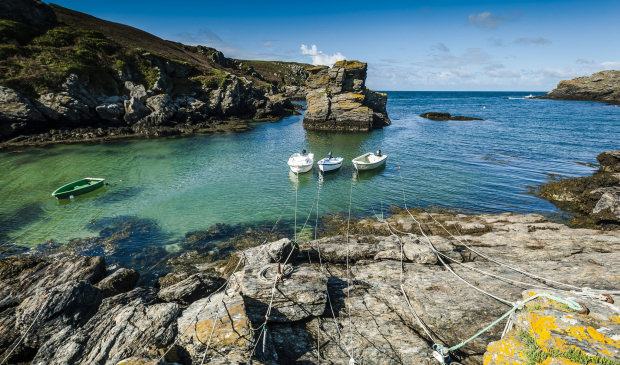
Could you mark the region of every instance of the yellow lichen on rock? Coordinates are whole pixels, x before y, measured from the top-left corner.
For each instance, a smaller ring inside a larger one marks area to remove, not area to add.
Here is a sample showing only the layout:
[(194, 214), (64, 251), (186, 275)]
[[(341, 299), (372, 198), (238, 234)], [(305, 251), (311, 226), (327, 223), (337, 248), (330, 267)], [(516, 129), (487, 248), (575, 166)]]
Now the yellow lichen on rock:
[[(568, 306), (552, 300), (540, 298), (529, 303), (523, 310), (512, 315), (514, 327), (503, 339), (489, 344), (484, 357), (484, 365), (513, 364), (525, 364), (529, 365), (542, 364), (548, 365), (573, 364), (595, 364), (620, 365), (620, 335), (620, 328), (617, 317), (619, 310), (616, 306), (603, 304), (597, 299), (568, 297), (564, 294), (563, 299), (584, 301), (585, 306), (590, 309), (589, 315), (581, 314), (571, 310)], [(537, 290), (524, 293), (524, 299), (537, 294)]]

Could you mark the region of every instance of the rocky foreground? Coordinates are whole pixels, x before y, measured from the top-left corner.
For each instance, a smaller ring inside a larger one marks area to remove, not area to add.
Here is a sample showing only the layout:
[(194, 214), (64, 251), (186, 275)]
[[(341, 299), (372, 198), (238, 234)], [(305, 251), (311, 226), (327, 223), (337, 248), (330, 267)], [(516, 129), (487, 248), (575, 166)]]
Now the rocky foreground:
[[(138, 279), (136, 271), (120, 269), (108, 273), (103, 258), (61, 256), (47, 259), (25, 256), (0, 259), (0, 344), (1, 358), (11, 363), (53, 364), (204, 364), (287, 364), (294, 363), (355, 364), (435, 364), (431, 347), (435, 341), (449, 347), (460, 343), (511, 309), (511, 304), (540, 291), (580, 301), (590, 312), (577, 313), (566, 306), (542, 298), (531, 302), (512, 315), (513, 328), (501, 338), (504, 321), (450, 355), (463, 364), (554, 364), (620, 364), (620, 265), (620, 232), (569, 228), (533, 214), (466, 215), (413, 213), (418, 225), (407, 212), (399, 212), (384, 221), (362, 219), (351, 226), (349, 241), (342, 235), (297, 244), (286, 238), (238, 252), (217, 271), (171, 273), (160, 279), (155, 287), (134, 287)], [(533, 274), (546, 280), (536, 280), (484, 258), (473, 251)], [(433, 341), (414, 317), (414, 310), (434, 337)], [(604, 289), (584, 297), (581, 288)], [(470, 284), (498, 297), (494, 299), (472, 288)], [(454, 274), (438, 260), (448, 262)], [(400, 286), (412, 304), (410, 309)], [(441, 225), (457, 236), (452, 238)], [(429, 239), (420, 234), (420, 226)]]
[(600, 168), (591, 176), (565, 179), (549, 182), (540, 189), (540, 195), (551, 202), (576, 213), (575, 224), (592, 224), (610, 229), (620, 229), (620, 151), (606, 151), (597, 156)]
[(330, 68), (326, 66), (319, 66), (308, 69), (309, 75), (306, 81), (306, 92), (307, 110), (303, 122), (304, 129), (314, 130), (358, 132), (381, 128), (390, 124), (386, 109), (387, 99), (387, 94), (376, 92), (366, 88), (365, 83), (367, 72), (367, 64), (359, 61), (338, 61)]
[(606, 70), (595, 73), (590, 76), (578, 77), (571, 80), (565, 80), (560, 82), (556, 88), (545, 95), (536, 98), (548, 99), (571, 100), (595, 101), (616, 104), (620, 104), (620, 71), (614, 70)]

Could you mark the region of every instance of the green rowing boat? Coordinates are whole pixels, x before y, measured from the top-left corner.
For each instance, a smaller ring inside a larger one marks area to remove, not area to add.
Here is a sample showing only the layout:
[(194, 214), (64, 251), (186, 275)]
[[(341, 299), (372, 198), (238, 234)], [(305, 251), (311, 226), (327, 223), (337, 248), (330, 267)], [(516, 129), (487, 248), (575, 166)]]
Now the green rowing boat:
[(89, 192), (99, 188), (103, 186), (105, 179), (101, 178), (87, 178), (89, 177), (76, 181), (70, 183), (62, 186), (54, 191), (51, 195), (59, 199), (67, 198)]

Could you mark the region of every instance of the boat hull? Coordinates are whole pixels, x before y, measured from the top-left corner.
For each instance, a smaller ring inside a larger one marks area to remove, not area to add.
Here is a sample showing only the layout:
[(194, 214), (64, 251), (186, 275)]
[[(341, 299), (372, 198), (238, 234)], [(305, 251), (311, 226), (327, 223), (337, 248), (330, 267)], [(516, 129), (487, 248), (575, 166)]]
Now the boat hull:
[(352, 160), (355, 167), (358, 171), (370, 170), (375, 169), (385, 164), (388, 156), (386, 155), (376, 156), (372, 153), (367, 153)]
[(307, 165), (303, 165), (289, 166), (291, 171), (295, 173), (303, 173), (307, 172), (311, 170), (313, 165), (311, 164)]
[(83, 178), (85, 179), (78, 180), (62, 186), (54, 191), (51, 195), (59, 199), (64, 199), (83, 194), (90, 192), (102, 187), (104, 184), (105, 179), (101, 178)]
[(336, 158), (328, 159), (326, 158), (321, 160), (317, 163), (320, 170), (320, 171), (325, 172), (334, 171), (338, 169), (342, 166), (344, 159), (340, 157)]

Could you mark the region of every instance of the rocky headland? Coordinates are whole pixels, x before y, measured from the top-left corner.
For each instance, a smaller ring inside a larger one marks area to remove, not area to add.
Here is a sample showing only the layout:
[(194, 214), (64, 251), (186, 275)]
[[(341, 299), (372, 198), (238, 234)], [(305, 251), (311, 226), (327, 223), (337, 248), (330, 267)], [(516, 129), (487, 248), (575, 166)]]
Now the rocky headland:
[(595, 73), (590, 76), (578, 77), (571, 80), (565, 80), (560, 82), (556, 88), (545, 95), (535, 97), (542, 99), (574, 100), (595, 101), (616, 104), (620, 104), (620, 71), (614, 70), (606, 70)]
[(131, 27), (102, 20), (55, 5), (47, 5), (35, 0), (6, 0), (0, 6), (0, 140), (1, 146), (87, 141), (135, 136), (152, 136), (195, 133), (200, 131), (247, 130), (247, 120), (274, 120), (296, 113), (296, 108), (289, 100), (304, 98), (308, 65), (284, 62), (232, 60), (211, 47), (189, 46), (165, 40)]
[(306, 84), (306, 92), (307, 110), (303, 122), (304, 128), (311, 130), (336, 131), (349, 131), (353, 132), (364, 131), (381, 128), (390, 124), (386, 111), (387, 95), (367, 89), (365, 83), (367, 72), (367, 64), (359, 61), (338, 61), (330, 68), (326, 66), (319, 66), (308, 69), (309, 74)]
[(577, 213), (574, 225), (595, 225), (609, 229), (620, 229), (620, 151), (607, 151), (598, 155), (599, 169), (591, 176), (563, 179), (549, 182), (540, 189), (540, 196), (552, 202), (562, 208)]
[(483, 120), (482, 118), (463, 116), (454, 116), (449, 113), (431, 112), (427, 112), (419, 115), (421, 117), (437, 121), (472, 121), (479, 120), (477, 121)]
[(512, 308), (513, 304), (540, 292), (579, 302), (580, 311), (543, 297), (523, 305), (510, 317), (512, 324), (502, 336), (505, 320), (451, 353), (451, 360), (466, 364), (620, 364), (620, 310), (618, 303), (620, 284), (620, 232), (569, 228), (538, 215), (488, 214), (474, 216), (399, 210), (386, 220), (356, 219), (352, 222), (347, 241), (346, 222), (334, 218), (331, 235), (314, 241), (294, 242), (286, 238), (238, 251), (229, 260), (207, 270), (200, 265), (161, 277), (155, 286), (138, 281), (135, 271), (106, 266), (104, 257), (74, 256), (61, 252), (41, 258), (28, 254), (0, 259), (0, 311), (0, 358), (10, 363), (37, 364), (227, 364), (236, 363), (279, 364), (301, 363), (313, 364), (369, 364), (434, 364), (432, 344), (454, 346), (469, 338)]

